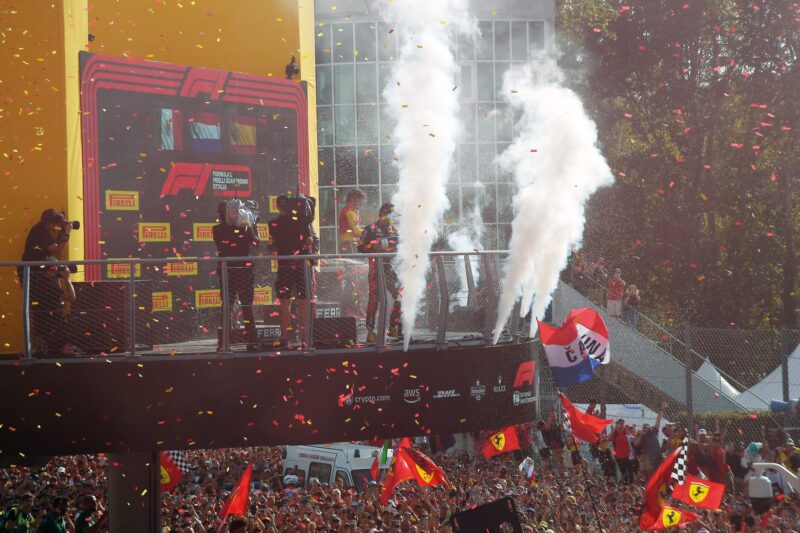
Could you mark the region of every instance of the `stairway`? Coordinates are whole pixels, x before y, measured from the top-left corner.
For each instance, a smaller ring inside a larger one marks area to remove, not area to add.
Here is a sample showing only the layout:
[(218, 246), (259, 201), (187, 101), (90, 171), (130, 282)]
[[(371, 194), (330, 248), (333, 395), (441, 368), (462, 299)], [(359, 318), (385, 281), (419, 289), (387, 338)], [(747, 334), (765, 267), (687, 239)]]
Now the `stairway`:
[[(610, 340), (611, 365), (619, 365), (639, 378), (652, 385), (662, 393), (682, 405), (686, 406), (686, 378), (685, 365), (657, 344), (608, 314), (605, 310), (598, 307), (568, 284), (560, 282), (553, 299), (553, 320), (557, 325), (563, 321), (571, 309), (592, 307), (601, 314), (608, 328)], [(693, 372), (692, 377), (693, 412), (749, 411), (749, 410), (715, 386)], [(631, 382), (629, 393), (632, 398), (637, 398), (636, 383)], [(641, 403), (654, 403), (651, 401), (641, 401)]]

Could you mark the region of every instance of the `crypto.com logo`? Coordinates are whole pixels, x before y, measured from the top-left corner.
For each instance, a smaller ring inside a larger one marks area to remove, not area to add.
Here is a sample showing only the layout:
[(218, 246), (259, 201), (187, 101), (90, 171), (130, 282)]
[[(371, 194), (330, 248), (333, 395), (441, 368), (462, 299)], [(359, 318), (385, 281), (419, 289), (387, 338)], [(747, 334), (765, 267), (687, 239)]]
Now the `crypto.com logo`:
[(173, 164), (161, 190), (160, 197), (176, 195), (182, 190), (190, 190), (194, 196), (203, 196), (210, 179), (214, 182), (213, 192), (214, 196), (248, 198), (252, 193), (252, 179), (250, 167), (241, 165), (232, 165), (201, 163), (178, 162)]
[(535, 362), (533, 360), (521, 363), (518, 367), (513, 385), (513, 388), (523, 388), (526, 384), (532, 386), (534, 379)]

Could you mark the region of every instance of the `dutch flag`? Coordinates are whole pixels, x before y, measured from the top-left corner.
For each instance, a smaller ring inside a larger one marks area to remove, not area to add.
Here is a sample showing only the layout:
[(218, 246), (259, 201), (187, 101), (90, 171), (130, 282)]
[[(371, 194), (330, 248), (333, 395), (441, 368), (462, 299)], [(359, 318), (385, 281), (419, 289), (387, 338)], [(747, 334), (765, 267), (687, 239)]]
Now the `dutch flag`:
[[(539, 322), (539, 334), (557, 387), (565, 387), (589, 380), (593, 375), (595, 367), (608, 362), (608, 333), (601, 317), (591, 309), (573, 311), (562, 325), (557, 328)], [(587, 345), (591, 346), (594, 357), (588, 352)]]

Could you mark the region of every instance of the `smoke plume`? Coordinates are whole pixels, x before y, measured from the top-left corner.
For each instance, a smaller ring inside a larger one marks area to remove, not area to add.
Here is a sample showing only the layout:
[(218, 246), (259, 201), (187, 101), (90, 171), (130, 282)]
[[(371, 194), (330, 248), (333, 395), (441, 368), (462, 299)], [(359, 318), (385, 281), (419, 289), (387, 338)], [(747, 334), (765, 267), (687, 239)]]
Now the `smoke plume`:
[(517, 126), (517, 134), (511, 146), (499, 156), (499, 164), (513, 175), (518, 189), (514, 199), (514, 214), (509, 261), (505, 267), (494, 337), (496, 343), (517, 299), (522, 298), (521, 312), (524, 316), (530, 309), (536, 319), (542, 316), (558, 283), (559, 273), (566, 264), (570, 250), (580, 242), (585, 221), (585, 203), (596, 190), (613, 182), (613, 176), (597, 145), (597, 128), (587, 114), (578, 96), (571, 90), (563, 86), (564, 76), (551, 52), (537, 58), (526, 66), (509, 69), (504, 78), (503, 93), (513, 108), (523, 115)]
[[(485, 185), (478, 180), (474, 183), (475, 199), (471, 212), (466, 214), (466, 225), (448, 236), (447, 241), (451, 250), (469, 252), (483, 249), (481, 244), (484, 232), (480, 198), (483, 196)], [(456, 301), (452, 302), (450, 311), (456, 304), (466, 307), (468, 303), (468, 287), (466, 266), (462, 257), (458, 257), (459, 264), (456, 266), (460, 284), (460, 288)], [(470, 256), (470, 267), (474, 283), (477, 287), (479, 280), (480, 257), (476, 256)]]
[(381, 5), (381, 15), (398, 33), (398, 57), (390, 80), (384, 90), (388, 110), (396, 125), (392, 134), (399, 174), (398, 190), (392, 200), (399, 215), (398, 229), (400, 242), (395, 263), (403, 290), (402, 317), (404, 336), (404, 348), (408, 348), (418, 308), (426, 286), (426, 275), (430, 267), (428, 253), (438, 234), (443, 214), (449, 205), (446, 195), (446, 185), (450, 172), (460, 128), (456, 82), (458, 69), (454, 54), (458, 34), (473, 31), (477, 24), (468, 14), (468, 0), (386, 0)]

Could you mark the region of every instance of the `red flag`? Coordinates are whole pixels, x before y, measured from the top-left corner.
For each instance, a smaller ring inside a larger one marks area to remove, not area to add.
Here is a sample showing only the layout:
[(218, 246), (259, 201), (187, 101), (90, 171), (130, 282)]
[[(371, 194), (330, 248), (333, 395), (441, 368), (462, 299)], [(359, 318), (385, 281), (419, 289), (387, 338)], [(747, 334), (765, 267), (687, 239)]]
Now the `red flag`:
[(402, 446), (403, 447), (409, 448), (413, 448), (413, 442), (411, 438), (409, 437), (403, 437), (398, 444), (398, 447)]
[(648, 482), (644, 494), (644, 503), (641, 517), (639, 523), (640, 529), (650, 529), (660, 520), (666, 497), (667, 489), (669, 483), (674, 462), (681, 450), (681, 447), (677, 447), (661, 464)]
[(184, 472), (178, 465), (169, 452), (163, 451), (160, 454), (160, 488), (162, 492), (168, 492), (176, 486), (184, 476)]
[(373, 480), (376, 480), (378, 476), (379, 472), (379, 460), (380, 460), (378, 455), (376, 455), (373, 463), (371, 466), (370, 473)]
[(673, 489), (672, 497), (688, 505), (699, 507), (711, 510), (716, 510), (720, 508), (725, 488), (724, 484), (719, 483), (706, 480), (690, 475), (686, 475), (685, 485), (675, 485)]
[(396, 485), (406, 480), (415, 479), (420, 486), (435, 486), (441, 484), (448, 485), (443, 471), (429, 458), (417, 450), (399, 445), (394, 454), (383, 488), (381, 496), (381, 504), (386, 505)]
[(252, 473), (252, 463), (248, 463), (247, 467), (238, 481), (233, 488), (220, 513), (223, 525), (228, 516), (246, 515), (248, 511), (247, 507), (248, 503), (251, 477)]
[(509, 426), (489, 436), (487, 440), (482, 444), (481, 451), (486, 459), (515, 450), (519, 450), (520, 448), (517, 432), (514, 426)]
[(564, 409), (569, 419), (572, 434), (576, 438), (594, 444), (597, 440), (597, 433), (604, 432), (607, 425), (613, 423), (613, 419), (602, 419), (589, 414), (580, 412), (567, 398), (564, 394), (560, 394), (561, 402)]
[(684, 524), (690, 523), (698, 519), (699, 515), (690, 511), (678, 509), (668, 506), (664, 506), (657, 520), (648, 527), (641, 529), (648, 530), (664, 530)]

